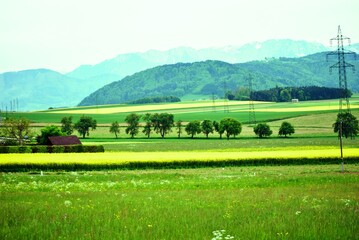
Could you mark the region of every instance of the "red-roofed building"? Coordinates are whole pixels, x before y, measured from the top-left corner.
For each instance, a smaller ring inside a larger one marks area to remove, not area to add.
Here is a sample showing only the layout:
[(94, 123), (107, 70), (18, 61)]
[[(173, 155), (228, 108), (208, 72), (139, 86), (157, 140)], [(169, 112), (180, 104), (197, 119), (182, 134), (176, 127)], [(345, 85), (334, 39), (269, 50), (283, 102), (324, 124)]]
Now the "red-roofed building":
[(48, 137), (50, 142), (50, 145), (62, 145), (60, 146), (69, 145), (80, 145), (82, 144), (78, 137), (73, 135), (69, 136), (56, 136)]

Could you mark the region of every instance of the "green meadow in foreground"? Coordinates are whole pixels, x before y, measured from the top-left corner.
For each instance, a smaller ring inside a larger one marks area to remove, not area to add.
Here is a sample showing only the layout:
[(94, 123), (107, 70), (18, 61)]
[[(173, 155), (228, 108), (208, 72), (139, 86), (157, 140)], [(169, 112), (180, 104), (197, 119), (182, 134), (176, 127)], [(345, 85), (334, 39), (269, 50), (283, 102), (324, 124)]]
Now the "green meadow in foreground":
[(359, 209), (359, 165), (346, 165), (346, 173), (341, 174), (339, 165), (301, 166), (213, 168), (132, 171), (86, 172), (53, 173), (46, 172), (37, 175), (26, 173), (1, 173), (0, 178), (0, 239), (190, 239), (357, 239), (359, 228), (358, 219)]

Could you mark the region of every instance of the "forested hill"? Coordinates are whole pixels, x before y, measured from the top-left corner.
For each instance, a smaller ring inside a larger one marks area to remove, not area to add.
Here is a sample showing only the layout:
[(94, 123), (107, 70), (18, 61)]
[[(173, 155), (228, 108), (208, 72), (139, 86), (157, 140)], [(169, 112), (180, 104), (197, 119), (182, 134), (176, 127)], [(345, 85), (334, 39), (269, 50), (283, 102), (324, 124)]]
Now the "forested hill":
[[(338, 76), (335, 68), (332, 74), (329, 73), (329, 67), (335, 63), (336, 59), (330, 59), (326, 62), (326, 53), (319, 53), (299, 58), (291, 58), (267, 59), (263, 61), (254, 61), (246, 63), (234, 64), (218, 61), (210, 61), (191, 63), (179, 63), (171, 65), (166, 65), (146, 70), (107, 85), (101, 88), (84, 99), (80, 102), (79, 106), (102, 104), (110, 104), (127, 102), (146, 97), (167, 96), (175, 96), (187, 99), (209, 98), (214, 94), (219, 97), (223, 97), (224, 93), (229, 90), (234, 90), (240, 87), (246, 87), (248, 75), (252, 76), (253, 90), (262, 90), (272, 88), (276, 86), (282, 87), (289, 86), (315, 86), (338, 87)], [(348, 71), (348, 88), (355, 92), (359, 92), (359, 72), (352, 73)], [(359, 69), (359, 61), (349, 61), (353, 64)]]

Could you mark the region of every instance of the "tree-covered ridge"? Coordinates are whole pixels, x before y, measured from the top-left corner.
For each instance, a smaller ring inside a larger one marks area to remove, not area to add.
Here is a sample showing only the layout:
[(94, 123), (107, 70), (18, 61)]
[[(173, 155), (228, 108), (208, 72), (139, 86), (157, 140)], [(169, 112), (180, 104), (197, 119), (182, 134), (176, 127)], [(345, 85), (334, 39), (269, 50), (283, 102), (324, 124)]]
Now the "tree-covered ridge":
[[(291, 87), (308, 86), (321, 86), (334, 88), (338, 86), (338, 80), (337, 73), (329, 74), (329, 67), (335, 63), (335, 59), (330, 59), (326, 62), (326, 53), (321, 53), (299, 58), (290, 58), (268, 59), (261, 61), (255, 61), (246, 63), (234, 64), (218, 61), (208, 61), (192, 63), (179, 63), (157, 67), (126, 77), (122, 80), (107, 85), (82, 100), (79, 105), (110, 104), (120, 103), (132, 101), (143, 98), (162, 96), (174, 96), (182, 98), (194, 95), (203, 98), (211, 98), (213, 94), (218, 97), (223, 97), (226, 92), (240, 88), (244, 88), (248, 86), (248, 77), (251, 75), (254, 90), (263, 90), (273, 88), (277, 86), (282, 87), (293, 86)], [(359, 92), (359, 72), (353, 74), (348, 72), (348, 88), (355, 92)], [(358, 61), (351, 61), (351, 63), (359, 67)]]

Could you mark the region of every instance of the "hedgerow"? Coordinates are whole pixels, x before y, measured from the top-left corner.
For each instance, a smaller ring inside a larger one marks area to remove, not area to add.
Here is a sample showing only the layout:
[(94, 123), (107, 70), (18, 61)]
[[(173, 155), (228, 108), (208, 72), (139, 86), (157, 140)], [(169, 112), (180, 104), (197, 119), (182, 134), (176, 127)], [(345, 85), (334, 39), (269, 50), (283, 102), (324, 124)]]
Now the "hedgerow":
[[(322, 158), (274, 158), (252, 159), (240, 159), (218, 160), (188, 160), (166, 161), (132, 161), (112, 163), (98, 163), (100, 162), (92, 163), (91, 162), (85, 163), (73, 162), (69, 161), (68, 163), (60, 162), (51, 162), (43, 163), (39, 162), (33, 163), (0, 163), (0, 171), (5, 172), (41, 171), (88, 171), (109, 170), (128, 169), (126, 170), (143, 169), (167, 169), (190, 168), (219, 167), (259, 166), (304, 165), (340, 164), (338, 158), (330, 157), (324, 157)], [(359, 156), (355, 156), (353, 157), (349, 157), (344, 160), (346, 164), (359, 164)]]
[(104, 152), (104, 147), (101, 145), (80, 145), (58, 146), (51, 146), (39, 145), (36, 145), (32, 146), (1, 146), (0, 149), (0, 154), (3, 153), (57, 153), (76, 153), (85, 152), (89, 153)]

